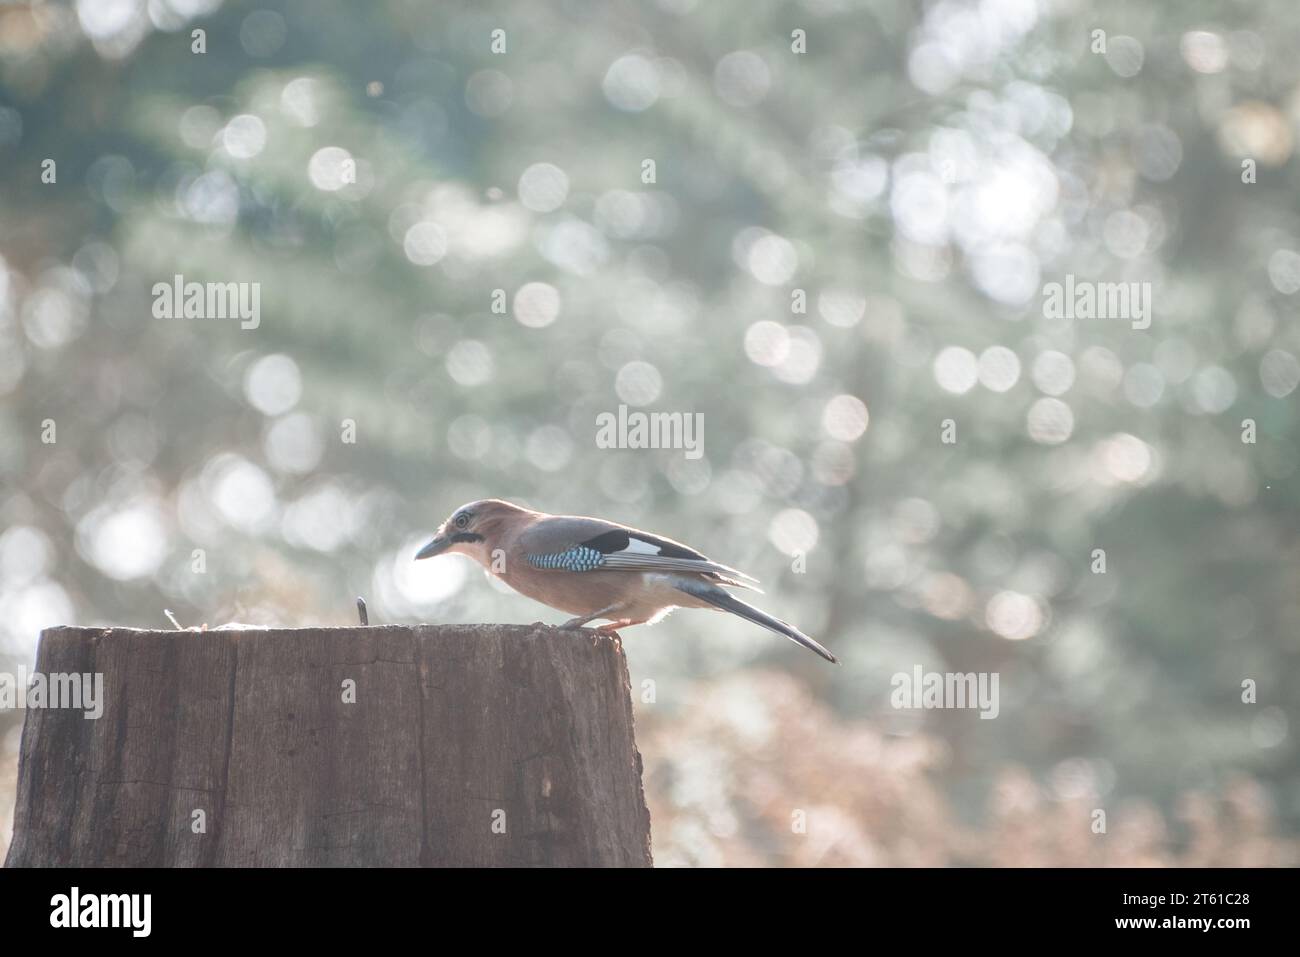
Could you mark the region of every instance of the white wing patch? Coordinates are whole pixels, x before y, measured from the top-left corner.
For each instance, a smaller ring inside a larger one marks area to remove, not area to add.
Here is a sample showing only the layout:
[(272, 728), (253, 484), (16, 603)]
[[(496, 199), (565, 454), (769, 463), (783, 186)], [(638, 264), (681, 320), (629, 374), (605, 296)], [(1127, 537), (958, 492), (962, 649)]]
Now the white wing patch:
[(629, 536), (628, 546), (616, 554), (633, 554), (660, 555), (660, 547), (658, 544), (643, 540), (634, 536)]

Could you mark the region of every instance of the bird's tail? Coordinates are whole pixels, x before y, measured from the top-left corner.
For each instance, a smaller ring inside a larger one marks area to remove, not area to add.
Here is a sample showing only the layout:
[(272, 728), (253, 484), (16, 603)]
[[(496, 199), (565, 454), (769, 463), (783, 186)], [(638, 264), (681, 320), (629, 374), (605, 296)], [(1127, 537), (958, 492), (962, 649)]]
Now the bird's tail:
[(739, 599), (723, 589), (704, 581), (682, 578), (674, 583), (676, 588), (721, 610), (734, 614), (791, 640), (816, 653), (827, 661), (838, 664), (839, 660), (823, 646), (791, 625)]

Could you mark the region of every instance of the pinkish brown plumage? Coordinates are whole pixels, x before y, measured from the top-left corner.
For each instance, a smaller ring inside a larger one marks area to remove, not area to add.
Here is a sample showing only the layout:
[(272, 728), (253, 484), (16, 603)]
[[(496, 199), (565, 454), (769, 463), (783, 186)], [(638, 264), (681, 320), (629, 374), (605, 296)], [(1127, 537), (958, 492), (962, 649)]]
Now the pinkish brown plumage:
[(579, 627), (599, 618), (608, 622), (597, 630), (607, 632), (637, 624), (656, 622), (677, 607), (709, 608), (730, 612), (792, 640), (834, 663), (838, 660), (820, 644), (796, 628), (733, 596), (726, 587), (753, 588), (752, 577), (711, 560), (679, 542), (602, 519), (547, 514), (495, 499), (473, 502), (456, 509), (416, 558), (423, 559), (446, 553), (466, 554), (521, 594), (574, 616), (561, 627)]

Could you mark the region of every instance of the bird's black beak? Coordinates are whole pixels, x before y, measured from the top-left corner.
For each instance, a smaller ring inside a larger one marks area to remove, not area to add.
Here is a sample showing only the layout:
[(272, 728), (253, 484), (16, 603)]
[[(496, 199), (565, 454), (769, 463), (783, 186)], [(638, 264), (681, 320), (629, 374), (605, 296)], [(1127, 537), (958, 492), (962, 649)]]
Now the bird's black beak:
[(446, 550), (451, 543), (448, 538), (441, 536), (437, 536), (420, 550), (415, 556), (416, 560), (426, 559), (440, 554)]

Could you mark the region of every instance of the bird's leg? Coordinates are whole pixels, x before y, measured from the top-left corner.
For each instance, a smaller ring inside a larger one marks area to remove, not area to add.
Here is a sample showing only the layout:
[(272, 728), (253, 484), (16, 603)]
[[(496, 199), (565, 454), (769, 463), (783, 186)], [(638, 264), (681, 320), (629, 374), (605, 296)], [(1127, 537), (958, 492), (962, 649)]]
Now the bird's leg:
[(641, 619), (639, 620), (627, 618), (613, 620), (595, 629), (598, 633), (605, 635), (612, 635), (616, 633), (618, 629), (644, 623), (647, 619)]
[(575, 629), (580, 628), (592, 620), (604, 617), (609, 613), (618, 608), (619, 604), (613, 604), (589, 615), (577, 617), (571, 619), (558, 626), (563, 629)]

